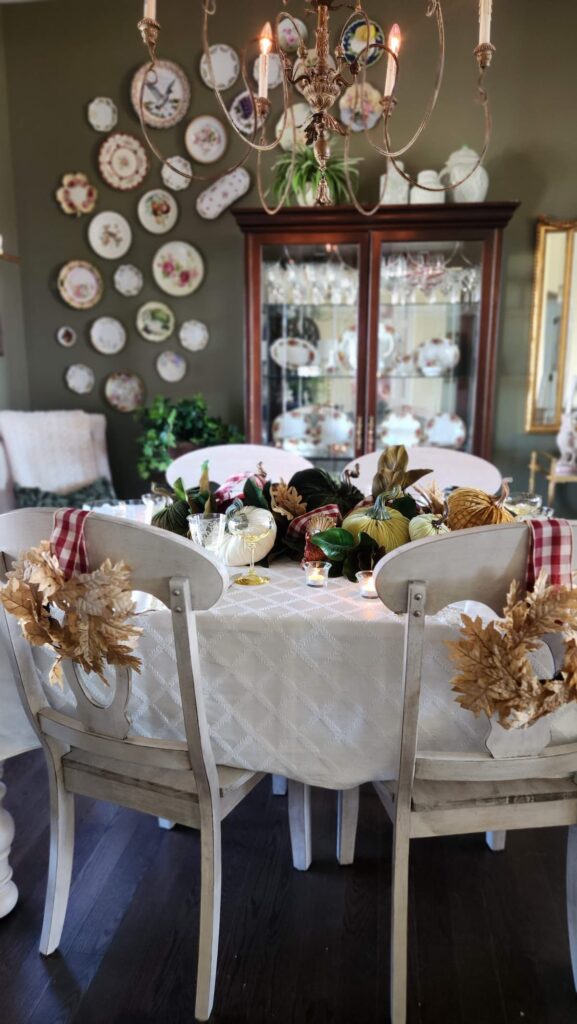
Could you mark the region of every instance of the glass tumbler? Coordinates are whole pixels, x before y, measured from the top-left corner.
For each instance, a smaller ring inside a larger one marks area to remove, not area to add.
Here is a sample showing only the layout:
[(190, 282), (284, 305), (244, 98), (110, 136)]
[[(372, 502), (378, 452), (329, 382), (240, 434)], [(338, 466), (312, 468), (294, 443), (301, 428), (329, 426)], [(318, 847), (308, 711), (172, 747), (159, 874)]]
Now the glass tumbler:
[(190, 530), (191, 539), (201, 546), (215, 555), (218, 555), (224, 536), (225, 516), (220, 513), (200, 513), (187, 517)]

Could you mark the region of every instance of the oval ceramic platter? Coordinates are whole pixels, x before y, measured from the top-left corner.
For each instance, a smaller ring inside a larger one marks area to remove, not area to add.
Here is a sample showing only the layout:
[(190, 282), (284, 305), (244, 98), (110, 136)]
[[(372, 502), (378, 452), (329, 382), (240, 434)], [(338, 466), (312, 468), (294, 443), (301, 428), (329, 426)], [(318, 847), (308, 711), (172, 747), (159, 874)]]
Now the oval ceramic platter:
[(90, 125), (95, 131), (104, 132), (109, 132), (116, 126), (118, 118), (118, 113), (116, 105), (110, 97), (97, 97), (92, 100), (87, 109), (87, 117)]
[(61, 298), (71, 307), (77, 309), (90, 309), (98, 303), (103, 293), (103, 281), (99, 270), (87, 261), (76, 260), (69, 262), (62, 267), (59, 274), (57, 285)]
[(165, 381), (171, 383), (176, 383), (183, 379), (187, 371), (187, 363), (185, 357), (177, 352), (167, 350), (159, 354), (156, 360), (156, 367), (158, 375)]
[(103, 140), (98, 153), (98, 164), (100, 173), (104, 181), (112, 188), (122, 191), (130, 191), (139, 187), (148, 173), (149, 165), (147, 153), (139, 139), (134, 136), (123, 133), (113, 133)]
[[(356, 60), (362, 65), (370, 67), (380, 60), (384, 51), (379, 47), (385, 44), (385, 38), (383, 30), (376, 22), (369, 20), (367, 29), (367, 21), (362, 16), (350, 22), (343, 36), (342, 43), (345, 58), (349, 64)], [(380, 45), (375, 48), (375, 43)]]
[(91, 247), (98, 256), (107, 259), (118, 259), (125, 255), (132, 243), (132, 229), (124, 216), (114, 211), (105, 211), (94, 216), (90, 222), (88, 229), (88, 240)]
[(101, 317), (94, 321), (90, 328), (90, 341), (97, 352), (104, 355), (114, 355), (123, 350), (127, 341), (127, 337), (126, 330), (121, 322), (117, 319), (113, 317)]
[(186, 129), (184, 141), (187, 150), (191, 157), (199, 163), (208, 164), (218, 161), (226, 151), (227, 145), (227, 134), (224, 126), (219, 119), (211, 115), (200, 115), (192, 120)]
[(132, 297), (138, 295), (142, 289), (144, 281), (142, 271), (134, 265), (130, 264), (123, 264), (116, 268), (113, 279), (114, 286), (117, 292), (122, 295), (128, 297)]
[(155, 282), (163, 291), (172, 296), (177, 297), (189, 295), (196, 291), (202, 282), (204, 275), (204, 262), (198, 250), (187, 242), (179, 241), (171, 241), (160, 247), (153, 258), (152, 269)]
[(173, 228), (178, 218), (179, 209), (176, 199), (168, 192), (163, 189), (155, 189), (147, 192), (140, 198), (137, 209), (138, 218), (143, 227), (152, 234), (165, 234)]
[(183, 323), (179, 329), (179, 338), (181, 346), (189, 351), (195, 352), (203, 350), (207, 345), (209, 341), (209, 331), (207, 325), (200, 321), (196, 320), (190, 320)]
[(176, 63), (166, 60), (156, 60), (154, 70), (149, 70), (149, 65), (143, 65), (134, 75), (131, 87), (131, 99), (135, 112), (139, 115), (142, 94), (142, 114), (145, 124), (155, 128), (169, 128), (177, 124), (186, 116), (190, 103), (190, 86), (184, 70)]
[(238, 55), (234, 49), (226, 44), (214, 44), (209, 47), (210, 65), (205, 53), (201, 57), (199, 69), (202, 80), (206, 86), (212, 89), (216, 88), (220, 91), (226, 90), (235, 84), (240, 74), (240, 61)]
[(106, 379), (104, 387), (105, 398), (109, 405), (116, 410), (123, 413), (129, 413), (134, 411), (144, 403), (145, 389), (142, 379), (136, 374), (129, 372), (117, 372), (109, 375)]
[(87, 175), (81, 172), (67, 174), (63, 176), (60, 187), (56, 193), (56, 198), (61, 208), (66, 214), (78, 216), (92, 212), (96, 204), (98, 193), (97, 189), (90, 183)]
[(84, 395), (89, 393), (93, 390), (95, 382), (95, 376), (93, 370), (84, 364), (79, 363), (77, 364), (72, 364), (65, 370), (65, 382), (68, 389), (76, 394)]
[(160, 343), (166, 340), (173, 333), (175, 325), (175, 318), (171, 309), (164, 303), (156, 301), (149, 301), (139, 308), (136, 318), (136, 327), (141, 336), (149, 342)]
[(167, 162), (162, 165), (161, 172), (161, 178), (164, 185), (174, 191), (184, 190), (190, 186), (193, 172), (192, 166), (187, 159), (178, 155), (167, 158)]
[(244, 167), (239, 167), (220, 178), (197, 196), (196, 205), (197, 212), (203, 219), (212, 220), (217, 218), (230, 206), (249, 191), (251, 183), (250, 175)]
[(271, 358), (282, 368), (290, 370), (296, 370), (302, 367), (314, 365), (317, 361), (317, 350), (309, 341), (299, 338), (285, 338), (281, 337), (273, 342), (269, 349)]

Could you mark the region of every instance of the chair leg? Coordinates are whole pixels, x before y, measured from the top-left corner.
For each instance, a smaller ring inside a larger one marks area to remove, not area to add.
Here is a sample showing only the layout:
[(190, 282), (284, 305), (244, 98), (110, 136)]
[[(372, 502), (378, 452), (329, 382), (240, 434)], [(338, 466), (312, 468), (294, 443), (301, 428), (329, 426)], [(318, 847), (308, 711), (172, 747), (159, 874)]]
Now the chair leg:
[(304, 871), (309, 869), (312, 860), (311, 847), (311, 821), (310, 798), (310, 786), (293, 780), (289, 780), (288, 787), (288, 806), (290, 835), (293, 865), (295, 869)]
[(394, 830), (393, 847), (391, 952), (391, 1024), (406, 1024), (407, 980), (408, 938), (408, 895), (410, 838), (407, 826), (401, 828), (397, 826)]
[(200, 842), (201, 846), (201, 878), (199, 944), (195, 1009), (195, 1017), (202, 1022), (208, 1020), (213, 1007), (217, 962), (220, 920), (221, 890), (221, 828), (218, 806), (208, 810), (205, 815), (201, 814)]
[(45, 955), (49, 955), (58, 947), (62, 933), (69, 895), (74, 849), (74, 795), (65, 789), (60, 762), (49, 761), (48, 766), (50, 789), (50, 846), (48, 879), (43, 924), (40, 942), (40, 952)]
[(503, 851), (505, 849), (507, 832), (499, 830), (500, 831), (489, 831), (485, 833), (486, 844), (492, 851), (497, 852)]
[(338, 791), (337, 802), (337, 860), (342, 865), (348, 865), (354, 863), (356, 837), (359, 811), (359, 787)]
[(568, 833), (567, 858), (567, 876), (566, 880), (567, 896), (567, 909), (570, 949), (574, 986), (577, 991), (577, 825), (569, 826)]

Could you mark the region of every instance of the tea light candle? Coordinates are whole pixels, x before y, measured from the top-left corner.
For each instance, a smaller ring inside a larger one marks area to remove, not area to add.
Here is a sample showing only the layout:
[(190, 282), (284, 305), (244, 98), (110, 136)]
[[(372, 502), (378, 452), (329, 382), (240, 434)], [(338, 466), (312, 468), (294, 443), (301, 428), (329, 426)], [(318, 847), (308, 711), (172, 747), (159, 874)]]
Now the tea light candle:
[(309, 561), (305, 563), (305, 571), (306, 585), (313, 587), (327, 587), (328, 573), (330, 566), (330, 562), (320, 561)]
[(360, 584), (362, 598), (373, 599), (378, 598), (373, 573), (372, 571), (368, 570), (366, 571), (361, 571), (356, 573), (356, 579)]

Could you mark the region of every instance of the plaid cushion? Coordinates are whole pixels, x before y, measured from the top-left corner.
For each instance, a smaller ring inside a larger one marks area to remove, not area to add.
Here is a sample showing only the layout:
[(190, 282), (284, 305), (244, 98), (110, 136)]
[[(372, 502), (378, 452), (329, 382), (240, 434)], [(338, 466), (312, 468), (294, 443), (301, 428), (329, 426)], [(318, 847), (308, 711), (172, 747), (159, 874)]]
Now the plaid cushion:
[(294, 539), (299, 538), (305, 539), (308, 524), (313, 517), (320, 515), (326, 515), (335, 518), (337, 527), (342, 521), (342, 517), (338, 505), (333, 503), (325, 505), (305, 513), (292, 520), (287, 531), (287, 536)]
[(530, 541), (527, 571), (527, 590), (532, 589), (542, 569), (547, 571), (550, 585), (559, 585), (572, 586), (572, 554), (573, 542), (571, 525), (567, 520), (530, 518), (528, 522), (530, 529)]
[(86, 573), (88, 569), (88, 562), (84, 534), (84, 521), (91, 512), (70, 508), (56, 510), (54, 517), (53, 531), (50, 540), (52, 552), (57, 559), (66, 579), (70, 578), (74, 573)]

